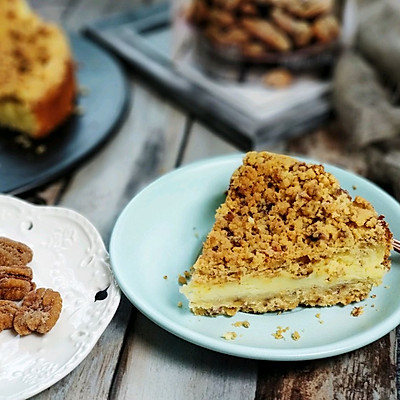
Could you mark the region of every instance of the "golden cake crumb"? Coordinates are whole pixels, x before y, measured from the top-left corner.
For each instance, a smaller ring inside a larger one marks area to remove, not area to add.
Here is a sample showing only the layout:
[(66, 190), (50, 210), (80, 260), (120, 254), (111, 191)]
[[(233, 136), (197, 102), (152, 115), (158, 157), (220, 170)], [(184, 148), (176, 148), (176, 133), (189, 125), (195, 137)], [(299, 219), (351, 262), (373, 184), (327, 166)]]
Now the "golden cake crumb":
[(227, 332), (222, 335), (222, 338), (226, 340), (233, 340), (237, 338), (237, 334), (235, 332), (229, 331), (231, 332)]
[(182, 285), (187, 283), (187, 280), (184, 276), (180, 275), (178, 277), (178, 283)]
[(289, 327), (284, 328), (280, 326), (278, 326), (276, 332), (271, 335), (274, 336), (275, 339), (279, 340), (284, 338), (283, 334), (288, 330), (289, 330)]
[(294, 331), (291, 336), (292, 339), (296, 341), (300, 339), (301, 337), (299, 333), (297, 332), (299, 331)]
[(163, 277), (164, 280), (167, 280), (168, 278), (167, 274), (166, 276), (165, 274)]
[(247, 321), (238, 321), (232, 324), (232, 325), (236, 327), (241, 327), (248, 328), (250, 327), (250, 323)]
[(355, 317), (357, 317), (363, 314), (364, 310), (364, 307), (362, 306), (358, 307), (354, 307), (351, 312), (351, 315)]
[(320, 313), (318, 313), (314, 316), (319, 320), (320, 325), (321, 324), (325, 323), (323, 322), (325, 321), (321, 320), (321, 316)]
[(178, 308), (182, 308), (183, 304), (180, 300), (177, 304)]

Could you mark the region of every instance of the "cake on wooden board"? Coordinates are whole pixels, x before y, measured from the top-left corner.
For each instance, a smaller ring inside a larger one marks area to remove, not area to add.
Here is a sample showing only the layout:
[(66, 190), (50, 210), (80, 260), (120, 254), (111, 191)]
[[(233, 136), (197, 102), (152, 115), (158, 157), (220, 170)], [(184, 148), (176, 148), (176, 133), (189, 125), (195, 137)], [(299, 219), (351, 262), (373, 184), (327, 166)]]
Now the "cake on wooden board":
[(198, 315), (234, 314), (238, 311), (259, 313), (293, 309), (300, 305), (311, 306), (329, 306), (337, 304), (347, 304), (365, 299), (373, 286), (380, 285), (384, 275), (390, 268), (389, 256), (392, 245), (392, 235), (383, 217), (378, 215), (371, 204), (359, 196), (352, 199), (347, 191), (343, 190), (335, 177), (326, 171), (322, 165), (308, 164), (287, 156), (263, 152), (250, 152), (245, 155), (242, 164), (232, 175), (225, 202), (217, 210), (215, 223), (204, 243), (202, 252), (193, 266), (191, 280), (180, 289), (188, 299), (191, 310)]
[(34, 138), (41, 138), (46, 136), (65, 120), (74, 110), (74, 102), (76, 94), (76, 86), (74, 64), (68, 40), (61, 28), (54, 24), (45, 22), (29, 8), (28, 4), (23, 0), (0, 0), (0, 125), (14, 130), (23, 132)]

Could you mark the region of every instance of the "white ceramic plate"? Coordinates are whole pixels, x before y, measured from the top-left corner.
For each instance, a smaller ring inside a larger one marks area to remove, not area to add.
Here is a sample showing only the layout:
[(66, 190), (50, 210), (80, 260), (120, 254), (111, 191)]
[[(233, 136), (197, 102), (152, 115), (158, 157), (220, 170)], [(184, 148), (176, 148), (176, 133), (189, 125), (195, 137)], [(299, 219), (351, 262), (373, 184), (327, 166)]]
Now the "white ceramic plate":
[[(137, 195), (127, 206), (120, 216), (113, 231), (110, 248), (111, 263), (118, 283), (125, 294), (138, 309), (157, 324), (176, 335), (198, 345), (227, 354), (256, 359), (273, 360), (301, 360), (321, 358), (347, 352), (361, 347), (372, 342), (386, 334), (400, 323), (400, 297), (397, 292), (400, 285), (400, 257), (392, 253), (392, 268), (386, 276), (383, 284), (372, 291), (374, 296), (356, 305), (363, 307), (364, 313), (357, 317), (351, 315), (354, 305), (319, 308), (298, 308), (290, 312), (258, 315), (239, 313), (232, 317), (219, 316), (214, 318), (194, 316), (189, 310), (186, 298), (179, 292), (178, 275), (190, 269), (214, 220), (215, 210), (223, 200), (232, 172), (241, 163), (242, 155), (233, 155), (199, 162), (174, 171), (160, 178)], [(371, 201), (379, 213), (384, 214), (395, 236), (400, 237), (400, 207), (398, 203), (372, 183), (358, 176), (335, 167), (326, 165), (326, 169), (335, 175), (352, 196), (358, 194)], [(229, 341), (221, 338), (227, 332), (237, 332), (237, 339)], [(247, 321), (251, 324), (248, 329), (231, 325), (237, 321)], [(288, 328), (279, 340), (274, 337), (279, 327)], [(300, 336), (300, 340), (293, 340), (291, 336), (296, 330)], [(180, 300), (184, 304), (181, 309), (177, 305)]]
[[(113, 279), (106, 250), (99, 234), (89, 221), (76, 212), (59, 207), (46, 207), (34, 206), (10, 196), (0, 196), (0, 236), (5, 236), (25, 243), (32, 248), (34, 254), (32, 262), (28, 265), (33, 269), (33, 279), (37, 286), (51, 288), (60, 292), (63, 299), (63, 308), (59, 320), (52, 330), (45, 335), (32, 334), (21, 338), (11, 330), (0, 331), (0, 400), (25, 399), (42, 391), (58, 381), (74, 369), (87, 355), (94, 346), (116, 312), (120, 299), (120, 291)], [(107, 288), (107, 296), (104, 300), (95, 301), (96, 294)]]

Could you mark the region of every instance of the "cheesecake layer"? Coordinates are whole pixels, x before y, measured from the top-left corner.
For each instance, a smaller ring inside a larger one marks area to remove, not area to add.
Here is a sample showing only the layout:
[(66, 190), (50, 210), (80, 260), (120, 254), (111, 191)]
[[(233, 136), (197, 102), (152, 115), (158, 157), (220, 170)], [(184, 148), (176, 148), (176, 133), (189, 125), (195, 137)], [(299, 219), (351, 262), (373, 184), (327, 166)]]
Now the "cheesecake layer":
[(240, 310), (260, 313), (261, 312), (292, 309), (300, 305), (317, 306), (327, 306), (340, 303), (344, 305), (364, 299), (368, 294), (373, 286), (379, 286), (387, 268), (380, 263), (385, 253), (385, 246), (362, 250), (362, 257), (359, 249), (346, 251), (329, 260), (323, 260), (315, 263), (310, 267), (311, 273), (304, 277), (294, 278), (282, 265), (282, 270), (276, 277), (244, 276), (238, 281), (216, 282), (198, 282), (194, 280), (180, 289), (190, 300), (190, 306), (195, 314), (208, 315), (223, 313), (233, 314)]

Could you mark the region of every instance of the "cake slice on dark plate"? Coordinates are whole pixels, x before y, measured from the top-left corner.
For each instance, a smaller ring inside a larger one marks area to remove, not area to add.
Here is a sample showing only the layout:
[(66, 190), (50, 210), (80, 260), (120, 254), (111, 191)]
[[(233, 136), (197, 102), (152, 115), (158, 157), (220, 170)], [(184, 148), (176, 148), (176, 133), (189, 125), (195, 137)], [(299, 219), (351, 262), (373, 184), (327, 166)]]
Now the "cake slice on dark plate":
[(72, 114), (75, 108), (76, 89), (75, 67), (72, 54), (67, 36), (61, 28), (55, 24), (43, 21), (38, 15), (31, 10), (25, 0), (2, 0), (0, 10), (0, 126), (24, 133), (35, 139), (46, 137)]

